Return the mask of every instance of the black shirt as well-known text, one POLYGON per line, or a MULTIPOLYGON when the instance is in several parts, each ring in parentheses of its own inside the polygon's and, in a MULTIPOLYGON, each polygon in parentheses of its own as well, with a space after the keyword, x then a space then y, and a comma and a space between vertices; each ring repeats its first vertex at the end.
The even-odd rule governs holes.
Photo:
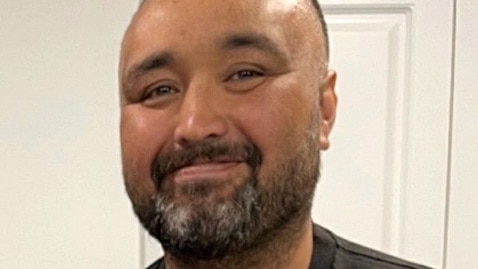
MULTIPOLYGON (((348 241, 337 236, 323 227, 314 224, 313 235, 313 252, 311 262, 308 269, 406 269, 423 269, 430 268, 405 261, 348 241)), ((166 269, 163 259, 163 257, 146 269, 166 269)))

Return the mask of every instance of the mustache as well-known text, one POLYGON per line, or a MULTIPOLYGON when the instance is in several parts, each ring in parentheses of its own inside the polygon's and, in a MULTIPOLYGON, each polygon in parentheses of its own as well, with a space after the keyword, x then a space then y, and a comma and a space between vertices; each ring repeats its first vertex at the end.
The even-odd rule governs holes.
POLYGON ((253 143, 233 143, 217 142, 203 141, 205 142, 200 142, 186 149, 165 154, 158 154, 152 164, 151 172, 154 183, 158 186, 166 176, 184 167, 193 165, 198 162, 212 162, 235 161, 243 161, 253 168, 255 173, 262 162, 262 156, 259 149, 253 143))

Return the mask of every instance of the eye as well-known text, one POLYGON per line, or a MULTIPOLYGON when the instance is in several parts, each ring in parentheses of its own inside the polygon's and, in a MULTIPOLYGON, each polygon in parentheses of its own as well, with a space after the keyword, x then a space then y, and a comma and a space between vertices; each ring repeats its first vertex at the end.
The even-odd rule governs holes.
POLYGON ((230 77, 230 80, 234 81, 245 80, 257 77, 260 77, 264 75, 264 74, 258 71, 252 70, 242 70, 237 72, 230 77))
POLYGON ((164 96, 165 96, 176 93, 178 91, 177 90, 170 86, 164 85, 160 85, 158 86, 152 87, 152 89, 148 90, 144 96, 143 99, 145 100, 157 98, 164 96))
POLYGON ((141 102, 144 106, 149 107, 153 107, 157 108, 164 107, 172 102, 178 98, 176 98, 180 92, 178 88, 173 86, 170 84, 164 84, 164 82, 161 84, 156 84, 146 89, 142 97, 141 102))

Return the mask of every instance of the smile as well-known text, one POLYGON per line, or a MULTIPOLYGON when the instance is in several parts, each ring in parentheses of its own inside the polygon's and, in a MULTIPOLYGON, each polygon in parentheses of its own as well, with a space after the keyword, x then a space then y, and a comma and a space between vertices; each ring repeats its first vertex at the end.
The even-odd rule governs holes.
POLYGON ((229 177, 235 170, 244 161, 228 159, 230 160, 225 159, 223 160, 199 160, 190 165, 182 167, 173 173, 174 180, 176 184, 183 184, 189 182, 204 180, 223 180, 229 177))

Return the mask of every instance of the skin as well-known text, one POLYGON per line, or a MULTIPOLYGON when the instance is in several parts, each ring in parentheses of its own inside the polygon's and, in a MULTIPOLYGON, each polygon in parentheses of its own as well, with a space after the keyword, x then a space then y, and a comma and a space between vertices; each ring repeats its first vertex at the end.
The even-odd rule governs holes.
MULTIPOLYGON (((125 35, 120 59, 121 139, 124 179, 130 197, 138 203, 146 202, 157 194, 157 188, 151 176, 151 166, 156 156, 186 149, 204 141, 218 141, 230 143, 247 141, 256 145, 262 155, 262 164, 258 173, 259 184, 266 189, 270 183, 264 180, 280 164, 288 162, 288 156, 300 155, 305 135, 311 135, 316 142, 317 151, 329 149, 328 136, 334 122, 337 99, 334 90, 337 73, 328 70, 323 37, 317 16, 307 0, 248 0, 238 1, 208 0, 198 1, 148 0, 139 9, 125 35), (230 42, 231 36, 252 37, 262 41, 249 45, 239 42, 230 42), (154 62, 146 60, 159 55, 154 62)), ((287 239, 276 236, 260 247, 236 257, 210 261, 195 261, 195 268, 308 268, 312 251, 312 227, 309 212, 296 222, 287 239), (274 254, 278 252, 277 244, 283 254, 279 260, 274 254), (251 260, 246 267, 240 260, 251 260)), ((249 168, 241 159, 195 163, 167 177, 167 184, 173 187, 208 179, 219 184, 205 199, 213 203, 230 198, 237 187, 242 185, 249 168)), ((191 268, 189 263, 185 263, 166 253, 167 268, 191 268)), ((173 192, 174 201, 181 206, 192 202, 193 198, 182 192, 173 192)))

